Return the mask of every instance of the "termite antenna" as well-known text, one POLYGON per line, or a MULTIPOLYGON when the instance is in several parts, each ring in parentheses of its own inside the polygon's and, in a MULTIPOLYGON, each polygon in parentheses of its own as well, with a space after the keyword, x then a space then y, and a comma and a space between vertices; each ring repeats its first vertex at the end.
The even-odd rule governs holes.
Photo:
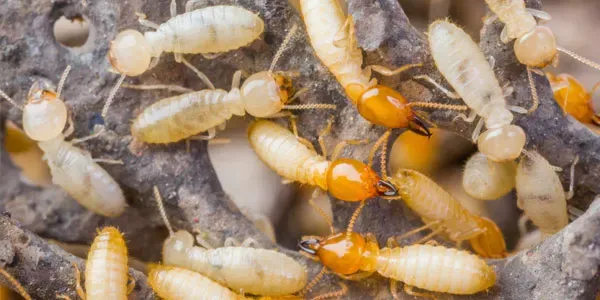
POLYGON ((600 64, 597 63, 593 61, 583 57, 571 51, 566 49, 559 46, 558 45, 557 50, 570 56, 576 60, 580 62, 598 70, 600 70, 600 64))
POLYGON ((27 300, 31 300, 32 298, 31 297, 26 291, 20 283, 10 274, 6 271, 4 269, 0 268, 0 273, 13 287, 19 294, 22 297, 27 300))
POLYGON ((527 114, 531 114, 532 113, 538 108, 539 104, 539 99, 537 91, 534 80, 533 81, 533 76, 531 68, 528 65, 527 69, 527 73, 528 77, 529 85, 531 92, 533 103, 531 107, 527 112, 527 114))
POLYGON ((159 190, 157 186, 154 186, 153 189, 154 196, 157 203, 158 208, 164 223, 167 228, 171 237, 172 236, 174 235, 174 232, 170 223, 167 217, 166 211, 165 211, 163 203, 163 200, 159 190))
POLYGON ((320 109, 332 109, 332 110, 336 109, 336 105, 332 104, 327 104, 317 103, 315 104, 309 104, 289 105, 285 105, 284 104, 283 109, 292 110, 301 110, 320 109))
MULTIPOLYGON (((118 90, 122 84, 126 76, 125 74, 122 74, 118 80, 116 84, 110 92, 106 102, 101 112, 101 116, 104 120, 106 125, 106 122, 107 124, 106 118, 109 108, 114 100, 116 94, 118 90)), ((103 127, 106 126, 105 124, 103 127)))
POLYGON ((346 239, 349 240, 351 239, 351 233, 352 235, 354 225, 360 213, 364 207, 367 201, 363 200, 353 214, 348 225, 348 227, 346 233, 346 239))
POLYGON ((67 78, 71 70, 71 66, 69 65, 67 65, 67 66, 63 72, 59 81, 57 88, 57 98, 60 99, 61 95, 63 89, 67 78))
POLYGON ((465 111, 469 109, 468 106, 464 105, 456 105, 446 104, 431 102, 411 102, 406 105, 409 107, 413 107, 432 108, 442 110, 444 110, 465 111))
POLYGON ((275 55, 268 71, 270 73, 272 73, 277 62, 281 56, 283 52, 284 51, 285 51, 288 45, 295 33, 298 27, 299 26, 295 23, 290 30, 284 39, 281 45, 277 51, 275 55))
POLYGON ((303 296, 310 292, 323 277, 327 272, 326 268, 324 265, 323 267, 319 273, 315 276, 311 282, 307 284, 305 288, 298 294, 302 296, 303 296))
POLYGON ((22 111, 23 109, 23 107, 15 102, 12 98, 7 95, 4 91, 0 90, 0 96, 9 102, 10 104, 19 109, 22 111))
POLYGON ((310 298, 310 300, 319 300, 333 298, 338 298, 347 294, 348 290, 348 288, 346 284, 340 281, 339 283, 340 287, 340 289, 336 291, 316 296, 317 297, 310 298))
POLYGON ((315 198, 321 193, 319 189, 317 187, 309 200, 309 203, 313 209, 315 209, 319 214, 326 222, 328 225, 330 229, 330 233, 334 235, 334 227, 331 219, 325 212, 322 208, 318 207, 314 201, 315 198))

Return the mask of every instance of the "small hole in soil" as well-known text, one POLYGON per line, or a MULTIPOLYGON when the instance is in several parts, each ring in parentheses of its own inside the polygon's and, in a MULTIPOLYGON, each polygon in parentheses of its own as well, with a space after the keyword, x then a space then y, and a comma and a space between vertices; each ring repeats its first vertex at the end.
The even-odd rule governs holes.
POLYGON ((88 38, 90 29, 88 21, 84 17, 79 15, 71 18, 67 18, 64 16, 62 16, 55 22, 53 30, 54 36, 57 42, 66 47, 80 47, 84 45, 88 38))

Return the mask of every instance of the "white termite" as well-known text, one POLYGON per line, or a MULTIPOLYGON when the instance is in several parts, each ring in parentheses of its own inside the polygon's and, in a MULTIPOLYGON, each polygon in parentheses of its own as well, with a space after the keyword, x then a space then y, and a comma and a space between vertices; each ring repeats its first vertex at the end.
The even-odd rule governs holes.
MULTIPOLYGON (((16 107, 23 111, 23 126, 26 133, 30 138, 38 142, 38 146, 44 153, 44 158, 49 165, 52 176, 52 182, 58 185, 83 206, 98 214, 109 217, 116 217, 124 211, 126 204, 123 194, 119 186, 111 176, 95 162, 97 161, 114 162, 109 160, 94 160, 88 152, 73 145, 86 138, 70 142, 66 141, 62 132, 67 122, 68 116, 66 105, 60 98, 63 85, 70 70, 70 66, 68 66, 62 76, 56 93, 52 84, 44 80, 36 81, 32 86, 27 97, 28 101, 24 107, 18 104, 5 93, 0 90, 0 95, 16 107)), ((72 132, 72 128, 66 130, 72 132)))

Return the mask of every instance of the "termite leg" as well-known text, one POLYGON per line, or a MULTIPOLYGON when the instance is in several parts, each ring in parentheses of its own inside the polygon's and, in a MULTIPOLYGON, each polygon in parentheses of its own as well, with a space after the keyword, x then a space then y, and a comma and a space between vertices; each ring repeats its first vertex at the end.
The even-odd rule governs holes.
POLYGON ((332 153, 331 158, 332 161, 336 160, 340 157, 343 150, 347 145, 357 145, 366 144, 370 141, 368 139, 364 139, 360 140, 354 139, 356 140, 345 140, 338 143, 335 147, 332 153))
POLYGON ((130 275, 128 275, 127 293, 127 295, 131 294, 133 291, 135 287, 136 281, 134 277, 130 275))
POLYGON ((333 45, 338 48, 343 48, 350 47, 347 45, 352 45, 354 33, 354 27, 352 15, 348 15, 344 24, 339 29, 335 35, 333 41, 333 45))
POLYGON ((379 65, 372 65, 366 67, 369 68, 373 71, 385 76, 392 76, 396 75, 413 68, 418 67, 422 67, 422 63, 417 63, 413 64, 408 64, 393 70, 390 69, 386 67, 379 65))
POLYGON ((241 247, 255 248, 259 248, 261 247, 259 243, 255 240, 252 238, 248 238, 242 242, 241 247))
POLYGON ((317 153, 316 150, 310 141, 309 142, 306 138, 300 137, 298 132, 296 118, 297 120, 297 116, 293 115, 290 115, 290 125, 292 129, 293 134, 295 135, 297 140, 311 150, 312 152, 317 153))
POLYGON ((505 24, 501 32, 500 37, 501 41, 505 44, 509 43, 511 39, 508 35, 508 29, 506 25, 505 24))
MULTIPOLYGON (((232 80, 232 84, 231 89, 239 89, 243 72, 242 70, 237 70, 234 74, 232 80)), ((193 0, 189 0, 191 1, 193 0)))
POLYGON ((241 243, 236 239, 232 237, 227 237, 224 243, 224 247, 237 247, 241 246, 241 243))
POLYGON ((442 232, 444 228, 442 227, 438 227, 430 233, 421 239, 413 243, 413 244, 417 244, 428 243, 432 241, 431 239, 438 234, 442 232))
POLYGON ((147 16, 143 13, 136 12, 136 14, 138 17, 138 22, 143 26, 145 26, 154 29, 158 29, 159 27, 159 25, 155 23, 148 20, 147 21, 147 16))
POLYGON ((585 211, 579 209, 571 205, 569 205, 568 204, 567 209, 569 216, 569 220, 572 221, 573 221, 582 215, 585 211))
POLYGON ((122 87, 130 89, 145 90, 150 90, 165 89, 169 91, 183 93, 189 93, 194 92, 194 90, 180 86, 176 85, 166 85, 162 84, 154 85, 141 85, 123 84, 122 87))
POLYGON ((476 119, 477 115, 477 113, 473 110, 471 110, 468 115, 468 116, 462 113, 457 115, 453 120, 453 122, 457 120, 458 119, 462 119, 464 122, 471 123, 476 119))
MULTIPOLYGON (((430 240, 426 242, 425 245, 429 245, 436 246, 440 244, 435 240, 430 240)), ((456 246, 457 244, 457 247, 462 244, 463 241, 457 241, 456 246)))
POLYGON ((395 248, 400 247, 399 243, 398 242, 395 238, 396 237, 389 237, 386 242, 386 247, 390 248, 395 248))
POLYGON ((541 20, 546 21, 550 21, 552 18, 550 14, 546 12, 543 11, 530 8, 526 8, 527 13, 528 12, 535 17, 541 20))
POLYGON ((494 56, 490 55, 488 57, 488 62, 490 66, 491 69, 493 70, 495 66, 496 61, 494 56))
POLYGON ((306 88, 301 88, 301 89, 295 92, 292 96, 286 103, 287 104, 291 103, 300 97, 300 96, 305 93, 310 89, 306 88))
POLYGON ((365 279, 369 277, 374 273, 372 272, 364 271, 360 271, 358 272, 353 274, 347 275, 336 273, 337 276, 346 280, 355 281, 360 281, 365 279))
POLYGON ((319 146, 323 156, 327 158, 327 149, 325 144, 324 137, 330 134, 333 122, 333 116, 328 119, 327 127, 322 130, 319 134, 318 139, 319 146))
POLYGON ((537 108, 537 105, 534 104, 529 110, 525 108, 519 106, 507 105, 506 108, 511 111, 516 113, 525 114, 529 113, 529 111, 534 111, 535 109, 533 108, 537 108))
POLYGON ((199 235, 196 235, 196 242, 203 247, 207 249, 214 249, 214 247, 205 239, 199 235))
POLYGON ((458 94, 447 89, 443 86, 427 75, 417 75, 419 76, 414 76, 413 79, 422 79, 427 81, 433 85, 435 87, 441 91, 447 96, 452 99, 461 99, 461 98, 458 94))
POLYGON ((185 8, 185 12, 189 12, 195 9, 196 9, 197 4, 200 3, 204 2, 204 0, 190 0, 186 2, 185 8))
POLYGON ((576 156, 571 166, 570 171, 570 181, 569 188, 568 192, 566 192, 565 196, 567 200, 570 200, 574 195, 574 186, 575 180, 574 182, 575 172, 575 167, 579 159, 579 156, 576 156))
POLYGON ((207 135, 198 135, 188 138, 191 140, 209 140, 213 139, 216 135, 216 128, 214 127, 207 129, 207 135))
POLYGON ((507 83, 502 87, 503 93, 503 95, 505 98, 508 97, 514 93, 514 88, 509 84, 511 83, 507 83))
POLYGON ((392 298, 396 300, 400 299, 397 292, 397 282, 396 280, 390 279, 390 287, 389 285, 391 296, 392 294, 392 298))
POLYGON ((114 164, 122 165, 125 163, 121 160, 119 160, 105 159, 97 158, 92 160, 97 163, 114 164))
POLYGON ((191 69, 203 82, 208 88, 214 90, 215 88, 211 81, 210 80, 204 73, 200 71, 184 58, 182 54, 178 53, 174 54, 176 61, 184 63, 187 67, 191 69))
POLYGON ((424 297, 432 299, 437 299, 433 294, 421 292, 417 292, 413 290, 413 287, 408 285, 404 284, 404 290, 406 294, 416 297, 424 297))
POLYGON ((477 143, 477 140, 481 132, 482 128, 484 124, 484 120, 481 118, 478 122, 472 134, 472 139, 473 143, 477 143))
POLYGON ((171 18, 175 18, 173 17, 177 16, 177 5, 176 0, 172 0, 170 4, 170 10, 171 18))
POLYGON ((75 130, 74 121, 73 123, 72 115, 72 111, 71 109, 67 109, 67 115, 68 113, 67 122, 68 126, 64 133, 63 133, 65 138, 67 138, 73 134, 75 130))
POLYGON ((415 234, 427 229, 434 228, 442 223, 440 222, 442 221, 435 221, 420 227, 407 232, 399 236, 395 237, 392 237, 396 240, 402 240, 407 238, 415 234))

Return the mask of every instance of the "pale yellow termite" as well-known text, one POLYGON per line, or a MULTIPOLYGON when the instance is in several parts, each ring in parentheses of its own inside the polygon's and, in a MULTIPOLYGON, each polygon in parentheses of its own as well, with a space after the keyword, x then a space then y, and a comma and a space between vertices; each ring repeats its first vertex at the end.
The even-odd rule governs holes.
POLYGON ((492 200, 500 198, 511 191, 515 185, 515 178, 517 165, 515 161, 496 162, 488 159, 484 154, 478 152, 471 156, 465 165, 463 175, 462 185, 466 193, 474 198, 482 200, 492 200))
POLYGON ((274 250, 252 248, 245 246, 254 243, 251 239, 243 243, 241 247, 227 245, 236 243, 228 239, 225 247, 213 249, 202 248, 194 245, 194 237, 186 230, 173 231, 166 216, 158 189, 154 187, 154 192, 161 215, 171 235, 165 241, 163 247, 163 264, 185 268, 201 274, 240 293, 248 293, 256 295, 273 296, 281 296, 298 292, 307 284, 307 274, 306 267, 284 254, 274 250))
POLYGON ((508 105, 505 100, 503 91, 493 71, 478 45, 460 28, 448 21, 435 21, 429 27, 428 36, 431 54, 439 71, 454 89, 456 94, 450 92, 427 76, 417 76, 427 80, 453 98, 461 98, 471 109, 470 117, 461 116, 469 122, 474 121, 477 115, 481 117, 472 135, 472 140, 478 144, 479 151, 486 155, 490 159, 496 161, 503 161, 516 159, 520 154, 526 140, 526 135, 521 127, 511 124, 513 117, 511 110, 521 113, 527 113, 526 109, 508 105), (480 135, 484 122, 487 130, 480 135))
POLYGON ((44 158, 49 165, 52 176, 52 181, 63 189, 83 206, 98 214, 110 217, 116 217, 124 211, 126 204, 121 188, 109 174, 95 162, 108 160, 94 160, 88 152, 75 146, 73 142, 67 142, 62 132, 67 122, 67 107, 60 98, 60 94, 70 67, 66 67, 56 93, 51 84, 45 81, 38 81, 33 84, 28 95, 28 101, 24 107, 20 106, 5 93, 0 90, 0 95, 16 107, 23 111, 23 126, 26 133, 30 138, 37 141, 44 154, 44 158))
MULTIPOLYGON (((107 299, 122 300, 126 300, 128 295, 133 289, 135 282, 131 281, 128 285, 128 251, 122 234, 115 227, 104 227, 98 234, 94 240, 88 254, 85 271, 85 293, 80 284, 80 271, 74 263, 76 278, 76 289, 77 293, 81 299, 92 300, 102 300, 107 299)), ((62 298, 69 299, 69 297, 63 295, 62 298)))
POLYGON ((467 240, 475 252, 484 257, 491 258, 501 258, 506 256, 506 246, 502 233, 494 222, 486 218, 475 215, 462 206, 460 202, 454 198, 428 177, 414 170, 400 169, 389 179, 398 190, 399 197, 382 197, 386 199, 402 199, 410 209, 420 216, 426 225, 412 232, 417 232, 427 228, 434 228, 429 237, 445 232, 450 239, 459 243, 467 240))
MULTIPOLYGON (((215 137, 216 129, 224 126, 226 121, 234 115, 243 116, 246 112, 255 117, 273 117, 279 115, 283 109, 317 109, 322 108, 333 109, 336 105, 322 104, 290 105, 286 104, 291 101, 294 91, 289 78, 283 73, 273 72, 273 68, 290 41, 298 26, 293 26, 274 58, 269 70, 256 73, 250 76, 240 88, 241 70, 234 74, 231 91, 227 91, 220 89, 207 89, 195 92, 191 92, 161 100, 146 108, 139 116, 135 118, 131 126, 132 136, 138 141, 148 143, 166 143, 175 142, 198 134, 202 132, 208 132, 208 136, 201 138, 208 139, 215 137)), ((157 87, 130 86, 134 88, 146 89, 157 87)))
POLYGON ((52 179, 48 165, 43 161, 43 152, 38 146, 37 142, 29 137, 11 121, 6 121, 5 124, 6 131, 4 141, 4 148, 7 152, 12 162, 21 169, 21 175, 24 182, 37 186, 48 186, 52 183, 52 179))
POLYGON ((551 165, 545 158, 535 151, 523 151, 524 154, 521 159, 517 168, 516 179, 517 203, 519 208, 523 210, 525 214, 540 230, 544 238, 556 233, 567 225, 569 221, 569 217, 567 207, 567 201, 573 194, 574 181, 573 181, 576 159, 571 168, 571 180, 569 192, 565 193, 559 178, 556 173, 556 168, 551 165))

